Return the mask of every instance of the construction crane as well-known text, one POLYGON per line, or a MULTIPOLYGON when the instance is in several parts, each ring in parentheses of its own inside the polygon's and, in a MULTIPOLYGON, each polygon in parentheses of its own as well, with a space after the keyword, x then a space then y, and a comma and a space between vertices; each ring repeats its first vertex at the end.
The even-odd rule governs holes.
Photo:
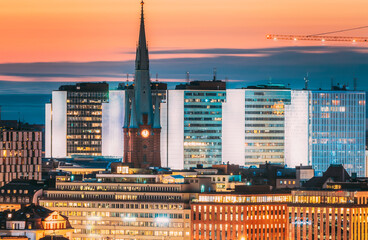
POLYGON ((296 41, 300 40, 315 41, 319 41, 324 42, 329 41, 350 42, 354 43, 361 42, 368 42, 368 37, 360 37, 338 36, 332 36, 327 34, 331 34, 350 31, 361 29, 368 28, 368 26, 362 26, 360 27, 352 28, 335 31, 316 34, 310 35, 290 35, 270 34, 266 35, 266 38, 272 40, 291 40, 296 41))

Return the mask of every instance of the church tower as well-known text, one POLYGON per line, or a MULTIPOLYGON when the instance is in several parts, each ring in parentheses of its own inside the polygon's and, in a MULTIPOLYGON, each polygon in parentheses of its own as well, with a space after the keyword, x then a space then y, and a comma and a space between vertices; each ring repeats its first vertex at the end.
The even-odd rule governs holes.
POLYGON ((126 163, 130 163, 136 168, 159 167, 161 166, 160 154, 160 134, 161 132, 159 102, 158 96, 155 97, 155 110, 153 113, 153 105, 150 79, 148 50, 146 40, 144 18, 144 2, 142 0, 141 5, 141 16, 139 38, 138 44, 136 52, 135 71, 134 89, 130 90, 127 90, 126 99, 126 110, 124 126, 124 156, 123 161, 126 163))

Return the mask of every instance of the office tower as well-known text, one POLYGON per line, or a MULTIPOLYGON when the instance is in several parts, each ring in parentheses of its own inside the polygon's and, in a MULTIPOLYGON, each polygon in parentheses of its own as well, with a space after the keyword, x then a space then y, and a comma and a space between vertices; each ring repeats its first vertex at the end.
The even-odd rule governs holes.
POLYGON ((100 156, 102 152, 102 104, 108 101, 108 83, 78 83, 75 85, 69 85, 61 86, 58 91, 53 91, 51 103, 46 104, 46 119, 45 123, 46 139, 46 157, 68 157, 74 155, 83 155, 100 156))
POLYGON ((331 164, 342 164, 349 174, 355 173, 359 176, 365 176, 365 136, 366 96, 364 91, 351 91, 342 87, 334 87, 333 90, 292 91, 292 100, 290 106, 286 107, 285 137, 286 139, 286 164, 292 167, 300 164, 307 165, 312 165, 317 175, 321 175, 331 164))
POLYGON ((161 141, 163 154, 162 159, 163 164, 175 169, 195 167, 197 163, 207 167, 223 162, 248 166, 261 164, 266 162, 275 163, 284 163, 284 105, 290 103, 290 90, 283 85, 271 84, 252 87, 245 89, 226 89, 226 82, 216 81, 195 81, 188 84, 178 86, 176 90, 168 90, 166 102, 162 104, 162 114, 161 118, 162 128, 162 136, 161 141))
POLYGON ((126 111, 124 125, 124 154, 123 161, 126 163, 130 163, 139 168, 150 167, 152 166, 157 167, 161 167, 160 148, 160 135, 161 131, 160 116, 160 98, 156 95, 155 102, 155 111, 153 111, 151 86, 149 68, 149 59, 146 41, 144 18, 144 3, 142 0, 141 5, 141 17, 139 39, 136 53, 135 72, 134 89, 129 91, 126 95, 125 106, 126 111))
POLYGON ((262 164, 266 162, 284 164, 284 105, 290 103, 290 89, 281 84, 269 84, 267 85, 261 85, 245 89, 245 165, 249 166, 262 164))
POLYGON ((35 180, 41 180, 42 150, 42 132, 20 127, 13 129, 2 128, 0 135, 0 187, 14 179, 35 180))
POLYGON ((162 126, 162 136, 161 140, 162 148, 162 161, 164 166, 168 166, 177 169, 196 167, 199 163, 205 167, 209 167, 215 164, 222 164, 222 105, 226 98, 226 83, 221 81, 195 81, 188 84, 177 85, 176 90, 167 90, 167 101, 162 104, 162 114, 161 118, 162 126))

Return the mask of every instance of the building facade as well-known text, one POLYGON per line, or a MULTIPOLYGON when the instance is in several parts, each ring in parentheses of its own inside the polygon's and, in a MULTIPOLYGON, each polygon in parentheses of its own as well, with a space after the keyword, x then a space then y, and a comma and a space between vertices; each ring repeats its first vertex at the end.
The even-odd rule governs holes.
POLYGON ((1 212, 0 217, 1 226, 0 229, 0 236, 7 237, 15 239, 20 239, 25 238, 31 240, 38 240, 42 239, 46 237, 50 237, 56 239, 71 239, 73 230, 67 218, 54 211, 48 209, 34 204, 30 204, 29 206, 26 206, 16 211, 7 211, 1 212))
POLYGON ((167 101, 161 104, 163 113, 161 117, 162 129, 161 147, 163 155, 161 159, 164 166, 168 166, 175 169, 195 167, 199 163, 205 167, 228 162, 235 164, 248 166, 261 164, 266 162, 277 163, 284 163, 284 105, 290 103, 290 90, 281 85, 270 84, 242 89, 226 89, 226 85, 220 85, 219 81, 208 81, 201 85, 196 82, 192 82, 185 87, 181 84, 179 89, 167 91, 167 101))
POLYGON ((291 97, 290 90, 283 85, 269 84, 255 87, 248 87, 245 92, 245 165, 247 166, 263 164, 266 162, 284 164, 284 111, 285 105, 290 103, 291 97))
POLYGON ((368 203, 368 192, 328 191, 294 191, 292 194, 292 201, 289 205, 288 212, 289 226, 288 239, 308 239, 312 240, 323 239, 334 239, 349 240, 368 239, 368 209, 366 204, 368 203))
POLYGON ((197 192, 209 189, 208 180, 195 178, 188 180, 180 179, 176 181, 168 178, 163 175, 146 174, 142 173, 130 174, 123 166, 119 171, 125 172, 120 174, 103 174, 97 175, 97 182, 56 182, 56 189, 44 191, 44 195, 39 201, 40 205, 55 210, 68 217, 74 229, 73 240, 104 239, 144 240, 143 239, 160 240, 164 239, 181 240, 190 240, 190 222, 191 213, 189 201, 197 197, 197 192))
POLYGON ((15 179, 34 180, 41 180, 42 170, 41 171, 42 161, 42 132, 23 129, 15 130, 8 130, 4 129, 0 134, 0 186, 5 186, 3 185, 15 179))
POLYGON ((45 157, 68 157, 74 155, 85 155, 98 156, 102 155, 102 104, 108 102, 108 83, 78 83, 75 85, 69 85, 61 86, 58 91, 53 91, 51 103, 46 104, 46 117, 45 126, 46 136, 45 157))
POLYGON ((14 180, 0 187, 0 211, 13 210, 18 210, 30 204, 38 204, 38 199, 42 194, 43 189, 43 185, 38 185, 36 180, 14 180))
POLYGON ((355 173, 359 176, 365 176, 365 138, 366 96, 365 92, 359 91, 351 91, 340 89, 339 90, 323 91, 292 91, 292 100, 291 105, 286 107, 286 141, 286 164, 292 167, 300 164, 313 166, 317 175, 321 175, 331 164, 343 164, 345 168, 350 174, 355 173))
POLYGON ((291 195, 287 194, 261 194, 249 195, 227 194, 200 194, 198 199, 193 201, 191 205, 192 213, 192 240, 236 239, 243 240, 247 239, 258 240, 265 239, 276 240, 286 240, 288 231, 287 201, 289 203, 291 195))
POLYGON ((250 195, 244 194, 200 194, 198 199, 193 200, 191 205, 192 213, 192 239, 236 239, 243 240, 247 239, 258 240, 280 239, 295 240, 339 239, 346 240, 368 239, 368 210, 367 206, 368 200, 368 191, 330 190, 297 190, 283 194, 254 194, 250 195))

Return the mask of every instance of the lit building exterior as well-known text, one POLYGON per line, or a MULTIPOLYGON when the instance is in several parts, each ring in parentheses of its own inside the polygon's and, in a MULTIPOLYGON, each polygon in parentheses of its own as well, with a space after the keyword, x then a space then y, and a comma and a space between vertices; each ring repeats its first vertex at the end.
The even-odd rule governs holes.
POLYGON ((53 91, 51 103, 46 104, 46 117, 45 126, 46 136, 45 157, 68 157, 72 155, 85 155, 98 156, 102 155, 102 104, 108 102, 108 83, 78 83, 75 85, 69 85, 61 86, 58 91, 53 91))
POLYGON ((42 152, 42 131, 21 130, 4 130, 0 132, 0 186, 3 186, 14 179, 37 180, 41 180, 42 152))
POLYGON ((367 239, 368 235, 368 220, 367 222, 368 210, 367 206, 368 200, 368 192, 329 191, 294 191, 292 194, 292 201, 289 205, 288 212, 289 226, 288 239, 308 239, 312 240, 316 239, 333 239, 350 240, 367 239))
MULTIPOLYGON (((167 91, 167 101, 162 104, 162 114, 161 118, 162 128, 161 147, 163 155, 161 159, 163 165, 176 169, 195 167, 198 163, 206 167, 225 162, 246 166, 257 165, 267 162, 284 163, 284 105, 290 103, 290 90, 281 85, 264 85, 242 89, 226 89, 226 85, 220 85, 221 81, 204 81, 203 87, 195 85, 197 89, 188 84, 185 91, 182 84, 179 89, 167 91), (219 85, 217 89, 210 85, 219 85)), ((192 82, 193 86, 199 82, 192 82)))
POLYGON ((343 164, 345 168, 350 174, 355 172, 359 176, 365 176, 365 138, 366 96, 365 92, 359 91, 335 90, 331 91, 292 91, 292 99, 297 100, 291 102, 291 105, 286 107, 286 134, 286 163, 291 167, 301 164, 306 165, 312 165, 317 175, 321 175, 331 164, 343 164))
POLYGON ((191 205, 192 213, 192 240, 234 239, 241 240, 250 239, 255 240, 278 239, 286 240, 288 227, 287 204, 291 199, 291 194, 256 194, 252 195, 224 194, 200 194, 198 199, 193 201, 191 205))
POLYGON ((200 194, 198 198, 191 202, 192 216, 192 240, 209 239, 235 239, 242 240, 246 239, 263 240, 269 239, 298 240, 306 239, 310 240, 325 239, 334 239, 349 240, 368 239, 368 207, 368 192, 360 191, 330 190, 298 190, 285 194, 254 194, 250 195, 244 194, 200 194))
POLYGON ((245 165, 247 166, 263 164, 266 162, 275 163, 284 163, 284 108, 285 104, 289 104, 291 95, 290 90, 281 85, 268 84, 255 87, 248 87, 245 91, 245 165))
POLYGON ((193 91, 184 91, 184 164, 185 168, 195 167, 199 164, 203 164, 204 167, 210 167, 213 165, 222 163, 222 104, 226 98, 226 91, 193 91))
POLYGON ((162 127, 161 138, 161 161, 163 166, 167 166, 176 169, 181 169, 195 167, 200 163, 205 167, 210 167, 213 165, 222 163, 222 136, 223 128, 222 121, 223 113, 222 115, 223 104, 226 99, 226 82, 216 81, 195 81, 188 84, 177 85, 176 90, 168 90, 166 96, 166 101, 161 104, 161 123, 162 127))
POLYGON ((38 198, 42 195, 42 191, 43 186, 37 184, 37 181, 31 180, 14 180, 0 187, 0 211, 11 210, 18 210, 30 204, 38 204, 38 198))
POLYGON ((16 211, 7 211, 1 212, 0 217, 0 221, 2 225, 0 229, 0 236, 4 236, 15 239, 20 239, 24 238, 31 240, 40 240, 46 237, 50 236, 56 239, 71 239, 73 230, 67 218, 61 215, 58 212, 33 204, 28 205, 16 211))
POLYGON ((68 217, 74 229, 73 240, 83 240, 100 238, 107 239, 155 239, 190 240, 190 211, 189 200, 197 198, 198 192, 207 191, 211 188, 210 179, 192 177, 187 179, 167 175, 146 174, 139 172, 132 174, 128 167, 118 166, 116 174, 97 174, 97 182, 57 182, 55 190, 47 190, 39 201, 40 205, 55 210, 68 217))

